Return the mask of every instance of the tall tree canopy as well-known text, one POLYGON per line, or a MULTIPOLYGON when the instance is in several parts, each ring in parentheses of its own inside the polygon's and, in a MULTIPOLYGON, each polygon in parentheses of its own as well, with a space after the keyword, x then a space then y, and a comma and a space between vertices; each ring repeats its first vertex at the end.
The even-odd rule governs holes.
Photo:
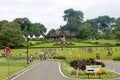
POLYGON ((3 20, 1 21, 0 22, 0 30, 1 28, 1 27, 7 23, 9 22, 7 20, 3 20))
POLYGON ((13 21, 16 22, 19 24, 20 24, 21 30, 24 30, 25 27, 28 26, 28 32, 29 30, 29 29, 32 23, 31 22, 28 18, 17 18, 13 21))
POLYGON ((63 17, 65 22, 66 20, 67 22, 67 24, 62 27, 62 30, 69 30, 75 32, 77 31, 79 25, 82 23, 83 19, 83 12, 79 11, 76 11, 71 8, 64 11, 64 13, 65 15, 63 17))
POLYGON ((35 23, 31 25, 33 26, 30 27, 30 35, 37 35, 44 34, 46 31, 47 29, 44 27, 45 26, 39 23, 35 23))
POLYGON ((55 29, 51 29, 48 33, 47 35, 49 36, 50 34, 54 34, 55 33, 55 29))
POLYGON ((112 27, 114 22, 115 22, 115 19, 113 18, 108 17, 110 16, 99 16, 97 19, 97 24, 98 22, 99 29, 104 29, 110 27, 112 27))
POLYGON ((24 35, 29 35, 27 34, 32 35, 37 35, 44 34, 47 30, 43 24, 39 23, 33 23, 27 18, 17 18, 13 21, 16 22, 19 24, 20 24, 21 29, 24 35))
POLYGON ((92 24, 87 23, 83 23, 85 24, 80 25, 78 29, 77 36, 78 38, 83 39, 88 39, 92 38, 92 37, 94 33, 93 29, 91 25, 92 24))
POLYGON ((105 29, 105 28, 112 27, 114 26, 115 20, 115 19, 108 16, 99 16, 98 18, 87 20, 86 22, 91 24, 95 31, 98 32, 99 32, 99 29, 101 31, 105 29))
POLYGON ((9 22, 7 23, 1 27, 0 34, 0 47, 8 46, 13 47, 15 47, 16 45, 16 47, 21 45, 22 42, 24 42, 23 35, 20 28, 20 25, 15 22, 9 22))

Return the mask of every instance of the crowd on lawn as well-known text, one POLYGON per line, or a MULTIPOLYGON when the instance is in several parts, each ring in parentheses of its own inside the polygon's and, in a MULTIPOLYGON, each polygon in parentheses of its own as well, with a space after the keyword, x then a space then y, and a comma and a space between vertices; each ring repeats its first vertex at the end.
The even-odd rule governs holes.
MULTIPOLYGON (((45 48, 39 51, 40 52, 35 52, 35 54, 30 54, 29 59, 30 62, 34 61, 35 57, 36 59, 36 54, 38 56, 39 55, 40 60, 48 60, 51 56, 55 56, 55 54, 60 53, 62 56, 62 51, 68 51, 69 53, 69 55, 71 55, 75 53, 75 49, 73 48, 56 48, 58 49, 54 48, 45 48)), ((116 51, 120 51, 120 48, 115 48, 107 47, 99 48, 95 47, 97 48, 92 47, 94 48, 90 47, 80 47, 79 49, 80 53, 82 50, 82 52, 93 53, 95 51, 100 51, 97 53, 96 54, 96 59, 99 60, 101 59, 101 56, 100 49, 102 53, 102 51, 106 51, 105 56, 106 54, 106 59, 110 58, 111 60, 113 57, 113 52, 116 51)), ((15 54, 17 58, 17 55, 21 57, 26 55, 24 54, 15 54)), ((0 53, 0 57, 5 56, 5 53, 0 53)), ((26 51, 27 50, 23 51, 26 52, 26 51)))

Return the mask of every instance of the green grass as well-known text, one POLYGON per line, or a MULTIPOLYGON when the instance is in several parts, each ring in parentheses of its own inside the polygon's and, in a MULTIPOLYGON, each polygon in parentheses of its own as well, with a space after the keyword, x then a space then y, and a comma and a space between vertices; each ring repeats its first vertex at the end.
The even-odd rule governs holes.
MULTIPOLYGON (((67 45, 67 47, 72 47, 85 46, 116 46, 116 43, 119 43, 119 40, 79 40, 81 41, 73 42, 68 42, 66 43, 71 43, 75 45, 67 45), (97 41, 97 45, 96 43, 97 41)), ((38 41, 31 41, 28 43, 32 43, 34 44, 29 47, 60 47, 63 45, 60 45, 60 42, 51 42, 47 41, 49 42, 42 41, 44 42, 38 41), (54 44, 55 44, 55 45, 54 46, 54 44), (58 45, 57 46, 57 44, 58 44, 58 45)))
MULTIPOLYGON (((62 70, 65 75, 72 78, 78 78, 82 79, 80 78, 84 79, 88 79, 88 75, 84 72, 86 71, 84 71, 79 70, 78 72, 78 76, 77 74, 77 70, 76 70, 69 66, 69 64, 68 64, 64 61, 61 62, 62 66, 62 70)), ((108 70, 104 69, 102 74, 101 75, 102 80, 103 79, 110 78, 114 78, 118 77, 118 75, 113 73, 108 70)), ((99 75, 91 74, 89 78, 92 79, 98 79, 99 77, 99 75)))
POLYGON ((11 75, 13 75, 26 67, 25 64, 26 66, 26 62, 19 62, 11 61, 10 60, 9 65, 8 67, 8 62, 6 61, 2 62, 0 62, 0 80, 2 80, 11 75), (9 73, 9 71, 10 71, 10 72, 9 73))
MULTIPOLYGON (((106 44, 104 43, 109 43, 113 45, 116 45, 114 44, 120 41, 115 40, 86 40, 88 41, 77 42, 73 42, 71 43, 75 45, 69 45, 69 47, 74 47, 72 48, 64 48, 62 51, 61 45, 53 45, 57 42, 51 42, 47 43, 45 42, 43 43, 38 41, 31 46, 29 46, 29 55, 32 54, 33 54, 36 59, 40 58, 39 57, 39 55, 42 51, 43 52, 44 47, 50 47, 48 48, 46 49, 57 49, 58 51, 59 52, 54 55, 55 56, 61 56, 61 55, 66 57, 68 62, 69 62, 74 59, 90 58, 95 58, 96 60, 96 54, 99 53, 101 58, 101 60, 110 60, 110 57, 106 58, 106 53, 109 51, 107 50, 103 49, 106 47, 101 47, 100 46, 106 44), (80 49, 82 48, 78 46, 87 46, 83 48, 93 48, 94 51, 90 53, 91 52, 84 51, 80 49), (98 41, 100 43, 98 44, 92 44, 98 41), (99 46, 99 47, 94 47, 95 46, 99 46), (35 44, 38 43, 40 44, 35 44), (60 48, 55 48, 58 47, 60 48), (91 45, 92 47, 90 47, 91 45), (30 48, 31 47, 33 48, 30 48)), ((10 59, 17 60, 25 59, 26 60, 27 53, 26 55, 25 50, 27 49, 12 49, 11 54, 11 55, 10 59)), ((6 59, 4 58, 0 58, 0 80, 6 77, 7 75, 8 77, 8 67, 6 61, 6 59), (5 74, 2 74, 3 73, 5 74)), ((24 68, 26 63, 22 62, 18 62, 12 61, 14 62, 10 62, 11 68, 10 66, 11 72, 11 74, 13 74, 19 71, 24 68), (21 67, 20 65, 21 63, 21 67)), ((110 51, 113 52, 113 57, 120 56, 120 47, 111 47, 112 49, 110 51)), ((65 69, 64 72, 65 74, 69 74, 67 70, 66 72, 67 69, 65 69)), ((2 49, 1 48, 0 53, 4 53, 4 50, 2 49)), ((69 69, 69 66, 65 64, 65 67, 69 69)), ((76 75, 72 75, 72 77, 76 77, 76 75)), ((81 78, 86 76, 80 76, 82 77, 78 77, 81 78)), ((110 76, 112 75, 114 78, 114 73, 113 76, 110 72, 111 75, 110 76)), ((49 54, 50 56, 51 58, 51 54, 49 54)), ((108 77, 107 75, 106 79, 108 77)), ((63 62, 62 64, 64 64, 63 62)))
MULTIPOLYGON (((108 51, 109 50, 104 50, 105 47, 85 47, 88 48, 92 48, 93 50, 93 52, 89 52, 81 50, 81 48, 64 48, 64 50, 61 49, 63 48, 50 48, 53 49, 57 49, 58 51, 58 53, 53 56, 58 56, 62 55, 69 59, 79 58, 77 59, 82 58, 96 58, 96 54, 99 53, 101 58, 101 60, 110 60, 110 57, 106 58, 106 54, 108 51)), ((13 58, 13 57, 17 59, 22 59, 23 56, 23 59, 26 59, 26 55, 28 55, 23 51, 26 49, 12 49, 11 54, 11 58, 13 58)), ((35 49, 29 49, 29 55, 32 54, 36 57, 34 58, 39 58, 39 54, 44 51, 41 51, 44 49, 40 48, 41 49, 37 48, 35 49)), ((120 56, 119 51, 120 51, 120 47, 110 47, 113 48, 109 51, 113 52, 113 57, 120 56)), ((1 50, 0 49, 0 54, 2 51, 2 53, 5 51, 1 50)))

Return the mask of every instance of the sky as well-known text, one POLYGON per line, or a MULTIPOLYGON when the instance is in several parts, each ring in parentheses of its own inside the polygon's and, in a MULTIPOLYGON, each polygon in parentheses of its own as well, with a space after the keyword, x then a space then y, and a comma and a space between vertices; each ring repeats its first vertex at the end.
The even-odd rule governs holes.
POLYGON ((47 29, 48 31, 52 29, 52 28, 56 29, 60 27, 60 25, 65 25, 66 23, 63 19, 64 11, 68 9, 73 8, 74 10, 81 11, 84 13, 84 20, 97 18, 99 16, 107 15, 111 17, 117 18, 120 17, 120 8, 119 10, 120 4, 120 0, 0 0, 0 21, 3 20, 13 21, 16 18, 22 18, 26 17, 33 23, 40 23, 44 25, 47 29))

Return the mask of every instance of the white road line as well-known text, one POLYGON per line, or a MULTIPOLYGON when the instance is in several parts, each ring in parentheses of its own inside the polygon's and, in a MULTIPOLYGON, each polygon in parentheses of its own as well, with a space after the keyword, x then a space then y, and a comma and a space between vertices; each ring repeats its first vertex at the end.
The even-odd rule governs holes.
POLYGON ((38 63, 38 64, 32 67, 31 67, 28 69, 19 74, 10 80, 14 80, 18 77, 22 75, 28 71, 38 66, 40 63, 38 63))
POLYGON ((71 78, 70 78, 64 75, 61 70, 61 64, 58 62, 57 61, 58 65, 60 74, 64 77, 68 79, 73 79, 71 78))

